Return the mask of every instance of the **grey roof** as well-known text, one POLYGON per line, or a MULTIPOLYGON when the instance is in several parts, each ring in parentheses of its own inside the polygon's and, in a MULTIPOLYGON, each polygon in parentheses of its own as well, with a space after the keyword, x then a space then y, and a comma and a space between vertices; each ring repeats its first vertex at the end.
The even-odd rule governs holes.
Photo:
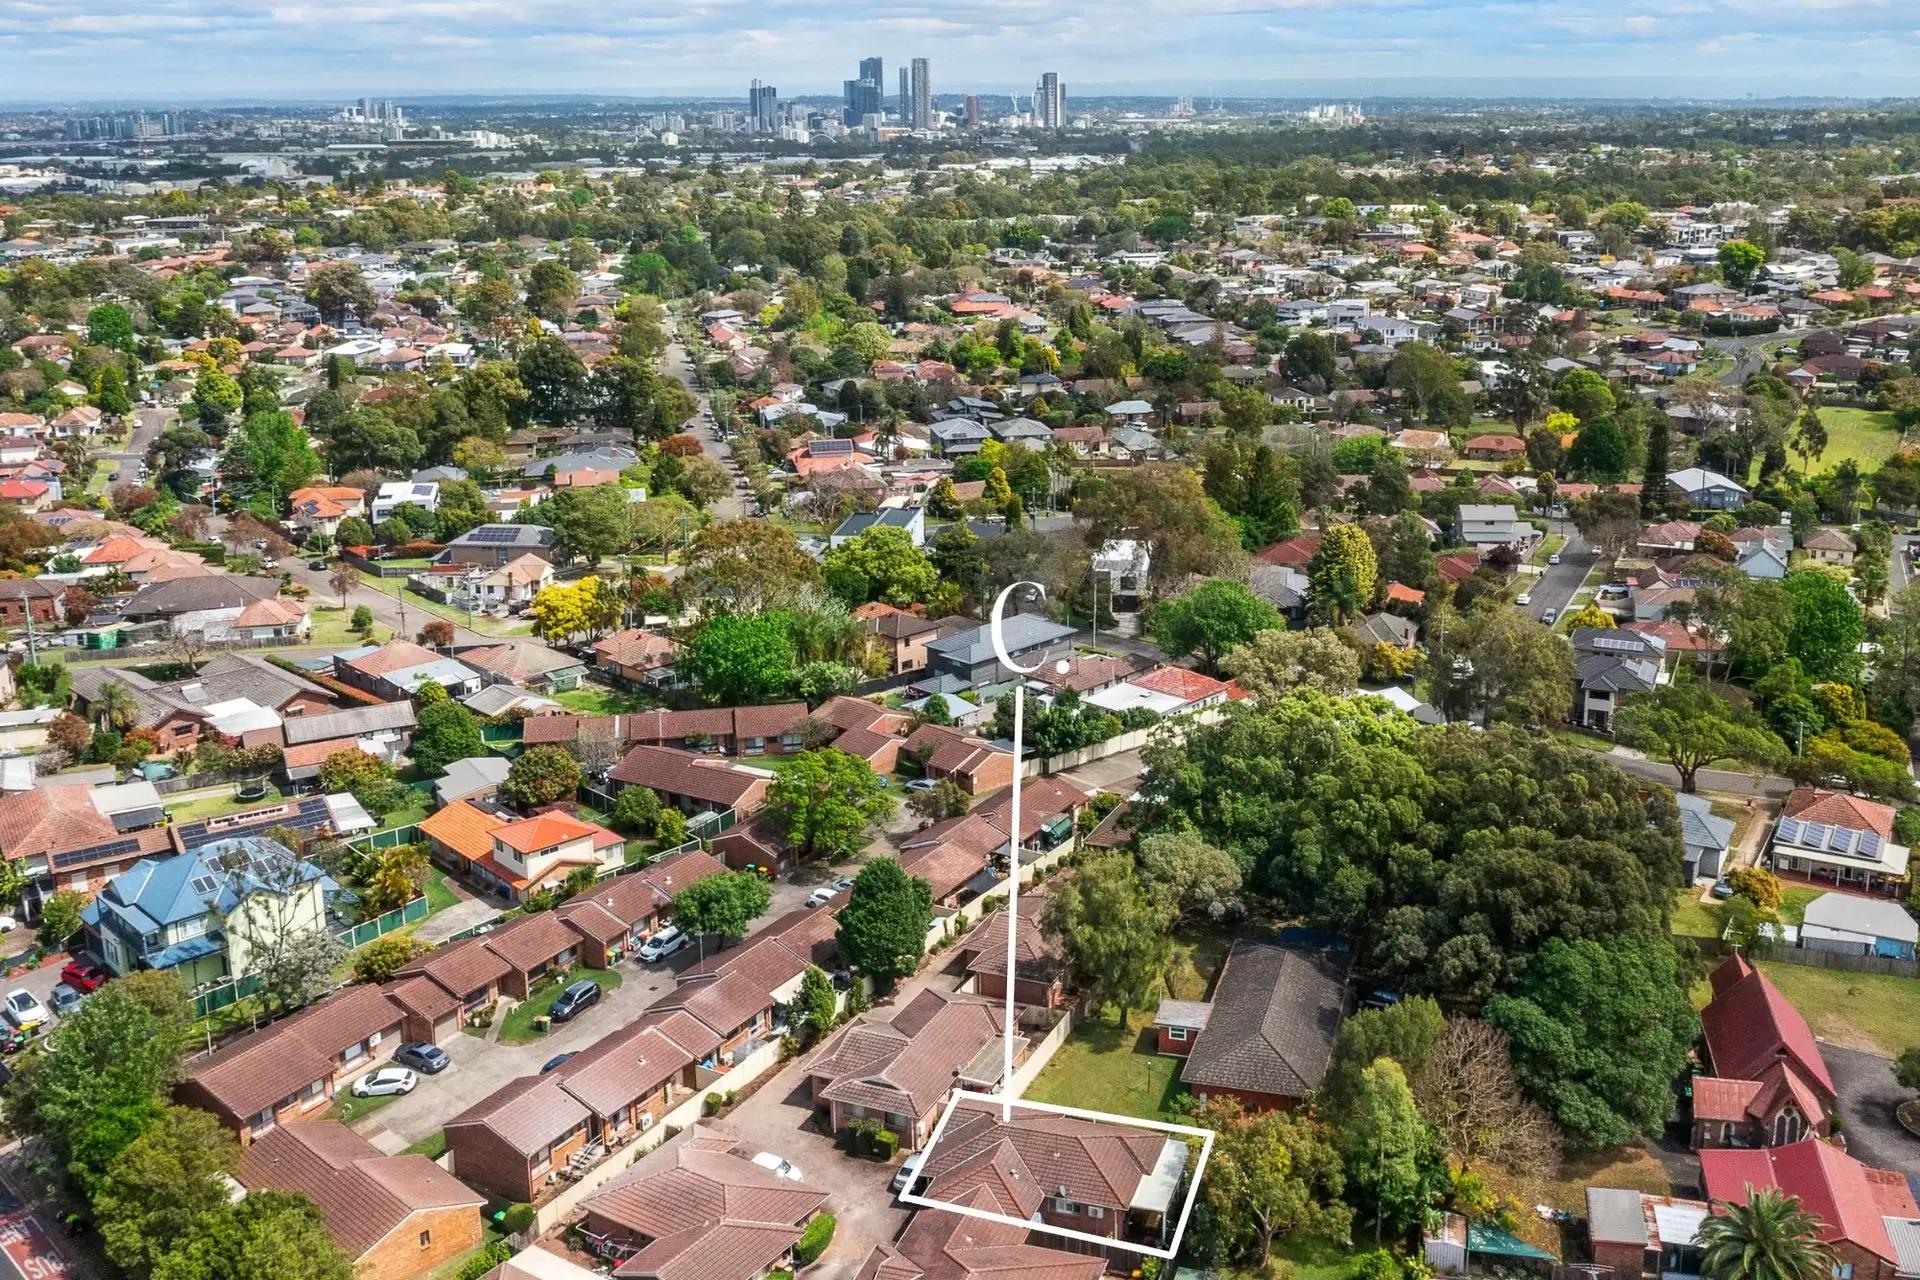
POLYGON ((252 603, 277 596, 280 588, 280 579, 230 574, 216 574, 207 576, 182 578, 141 586, 123 610, 123 616, 130 620, 171 617, 190 612, 244 608, 252 603))
POLYGON ((523 706, 531 708, 561 706, 560 702, 531 693, 515 685, 502 683, 488 686, 460 701, 470 710, 481 715, 499 715, 516 706, 523 706))
MULTIPOLYGON (((1075 628, 1054 622, 1038 614, 1017 614, 1003 619, 1003 632, 1009 654, 1062 641, 1075 633, 1075 628)), ((989 626, 983 625, 940 640, 929 642, 926 647, 930 654, 938 654, 966 665, 974 665, 991 660, 996 657, 989 626)))
POLYGON ((1746 488, 1728 477, 1713 471, 1690 466, 1668 474, 1669 483, 1687 493, 1700 492, 1715 488, 1729 489, 1743 494, 1747 492, 1746 488))
POLYGON ((1032 438, 1037 439, 1052 440, 1052 430, 1034 419, 1023 417, 1016 417, 990 424, 990 429, 995 437, 1001 440, 1032 438))
POLYGON ((447 765, 443 776, 434 783, 437 798, 443 806, 459 799, 498 787, 507 777, 511 762, 503 756, 483 756, 456 760, 447 765))
POLYGON ((835 529, 832 536, 842 538, 854 537, 872 527, 888 527, 906 530, 920 517, 920 508, 888 508, 872 512, 858 513, 850 516, 835 529))
POLYGON ((439 465, 414 472, 410 477, 411 482, 438 482, 461 481, 469 478, 468 472, 460 467, 449 465, 439 465))
POLYGON ((522 474, 529 477, 542 477, 550 467, 560 474, 584 469, 621 471, 637 462, 637 456, 630 450, 610 447, 586 452, 570 452, 550 457, 534 459, 523 466, 522 474))
POLYGON ((275 666, 260 656, 240 653, 221 653, 204 660, 196 677, 161 686, 163 692, 196 707, 243 697, 263 707, 275 708, 289 699, 302 693, 331 703, 332 695, 318 684, 275 666))
POLYGON ((553 546, 558 538, 553 528, 534 524, 490 523, 477 526, 449 542, 447 546, 526 547, 544 548, 553 546))
POLYGON ((1579 683, 1583 689, 1606 690, 1623 693, 1641 693, 1651 691, 1657 683, 1658 667, 1654 662, 1608 654, 1595 654, 1580 658, 1578 663, 1579 683))
POLYGON ((1343 1015, 1345 995, 1344 957, 1324 951, 1297 951, 1243 940, 1235 944, 1214 993, 1209 1024, 1195 1044, 1181 1076, 1183 1083, 1201 1088, 1211 1087, 1297 1098, 1318 1087, 1324 1079, 1343 1015))
POLYGON ((1589 1186, 1586 1191, 1590 1237, 1596 1243, 1619 1243, 1644 1247, 1650 1243, 1641 1193, 1635 1190, 1589 1186))
POLYGON ((1803 914, 1803 924, 1912 943, 1920 942, 1920 925, 1900 904, 1829 891, 1807 904, 1803 914))
POLYGON ((1736 826, 1734 821, 1712 814, 1710 801, 1701 796, 1677 792, 1674 797, 1679 814, 1684 846, 1690 849, 1700 848, 1724 851, 1729 848, 1736 826))
POLYGON ((1884 1217, 1883 1224, 1896 1253, 1897 1274, 1905 1276, 1920 1274, 1920 1219, 1884 1217))
POLYGON ((413 706, 408 702, 393 702, 366 706, 320 715, 291 717, 284 722, 285 737, 289 746, 414 727, 417 722, 413 706))
POLYGON ((1665 641, 1654 635, 1615 628, 1575 628, 1570 637, 1574 650, 1579 653, 1609 654, 1621 657, 1645 657, 1663 658, 1667 647, 1665 641))
POLYGON ((1408 619, 1383 612, 1370 616, 1354 628, 1356 636, 1364 640, 1403 646, 1412 643, 1417 633, 1417 626, 1408 619))

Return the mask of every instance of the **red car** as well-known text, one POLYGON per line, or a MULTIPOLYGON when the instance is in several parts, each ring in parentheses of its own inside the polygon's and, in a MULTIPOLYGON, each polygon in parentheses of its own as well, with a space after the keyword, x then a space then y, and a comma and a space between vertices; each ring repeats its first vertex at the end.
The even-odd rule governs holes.
POLYGON ((61 971, 61 980, 82 992, 91 992, 107 982, 113 976, 110 971, 99 965, 88 961, 75 960, 67 963, 61 971))

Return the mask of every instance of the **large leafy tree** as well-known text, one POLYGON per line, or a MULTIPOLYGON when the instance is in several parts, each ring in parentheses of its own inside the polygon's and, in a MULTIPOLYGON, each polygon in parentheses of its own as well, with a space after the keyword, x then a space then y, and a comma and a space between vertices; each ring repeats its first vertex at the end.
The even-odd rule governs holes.
POLYGON ((1864 632, 1863 613, 1842 581, 1819 570, 1809 569, 1790 572, 1783 585, 1792 605, 1791 626, 1788 641, 1788 653, 1799 660, 1806 674, 1813 680, 1846 680, 1856 672, 1859 660, 1857 651, 1864 632))
POLYGON ((1703 1272, 1720 1280, 1825 1280, 1835 1271, 1833 1250, 1821 1238, 1827 1224, 1804 1208, 1799 1199, 1773 1187, 1750 1189, 1745 1203, 1723 1201, 1701 1225, 1698 1235, 1703 1272))
POLYGON ((1356 690, 1362 674, 1360 659, 1354 648, 1332 629, 1322 627, 1295 632, 1276 629, 1263 630, 1225 654, 1219 666, 1258 703, 1273 703, 1293 689, 1304 687, 1339 696, 1356 690))
POLYGON ((1326 532, 1320 546, 1309 562, 1310 607, 1316 619, 1336 625, 1356 620, 1372 602, 1377 582, 1377 556, 1362 526, 1350 523, 1338 525, 1326 532))
POLYGON ((1688 1001, 1677 956, 1666 937, 1651 936, 1608 940, 1549 938, 1512 995, 1495 996, 1486 1006, 1487 1021, 1509 1037, 1513 1065, 1522 1084, 1579 1147, 1611 1147, 1660 1132, 1673 1108, 1672 1081, 1678 1076, 1700 1031, 1699 1018, 1688 1001))
POLYGON ((625 488, 617 484, 565 487, 556 491, 551 498, 524 512, 520 522, 544 525, 554 529, 560 549, 568 556, 585 560, 590 567, 629 546, 632 540, 631 504, 625 488))
POLYGON ((1276 609, 1238 580, 1215 577, 1156 607, 1150 617, 1154 636, 1172 657, 1198 654, 1207 671, 1217 671, 1223 654, 1254 639, 1259 633, 1285 625, 1276 609))
POLYGON ((1349 1236, 1352 1214, 1342 1197, 1345 1186, 1342 1161, 1325 1128, 1307 1115, 1246 1111, 1236 1099, 1217 1095, 1193 1112, 1194 1123, 1215 1131, 1214 1148, 1202 1186, 1207 1216, 1200 1247, 1224 1261, 1237 1261, 1252 1267, 1266 1267, 1275 1238, 1300 1236, 1341 1242, 1349 1236))
POLYGON ((527 344, 521 351, 515 366, 519 381, 527 393, 523 411, 538 421, 566 425, 586 412, 591 404, 589 374, 579 357, 562 338, 542 337, 527 344))
POLYGON ((1363 1072, 1381 1058, 1397 1062, 1409 1078, 1419 1078, 1445 1030, 1445 1018, 1437 1003, 1428 997, 1414 995, 1384 1009, 1364 1009, 1342 1023, 1321 1093, 1332 1115, 1348 1114, 1356 1107, 1363 1072))
POLYGON ((686 932, 699 936, 711 934, 725 938, 745 936, 754 920, 767 911, 772 902, 771 887, 758 873, 742 871, 704 877, 674 894, 674 922, 686 932))
POLYGON ((233 1137, 210 1113, 189 1108, 169 1107, 144 1133, 115 1158, 92 1208, 109 1260, 134 1275, 150 1275, 156 1261, 202 1231, 232 1204, 227 1177, 237 1169, 241 1152, 233 1137))
POLYGON ((1120 851, 1083 858, 1070 878, 1048 894, 1040 923, 1044 932, 1056 939, 1087 987, 1096 1006, 1111 1005, 1118 1010, 1122 1027, 1130 1027, 1132 1010, 1146 1006, 1172 961, 1172 907, 1151 894, 1136 874, 1131 857, 1120 851))
POLYGON ((1545 626, 1518 611, 1502 607, 1483 607, 1429 628, 1434 637, 1428 663, 1433 703, 1453 718, 1526 725, 1553 725, 1563 720, 1571 708, 1576 671, 1570 648, 1545 626))
POLYGON ((924 952, 926 937, 932 918, 931 891, 927 881, 908 875, 894 858, 881 856, 868 859, 856 876, 846 904, 839 914, 836 941, 840 954, 887 991, 900 978, 914 973, 924 952))
POLYGON ((875 525, 827 552, 821 563, 821 574, 830 590, 851 608, 875 600, 899 606, 922 602, 932 594, 939 581, 937 570, 924 552, 913 544, 907 530, 875 525))
POLYGON ((1118 539, 1133 540, 1145 553, 1146 576, 1151 588, 1157 592, 1195 576, 1216 576, 1232 571, 1244 562, 1239 529, 1205 493, 1199 478, 1190 468, 1168 464, 1150 464, 1118 473, 1075 499, 1074 512, 1086 522, 1089 545, 1098 547, 1118 539))
POLYGON ((820 566, 800 548, 792 531, 764 520, 741 519, 711 522, 696 533, 682 558, 682 574, 678 580, 690 597, 699 599, 707 607, 748 614, 792 604, 806 586, 820 582, 820 566))
POLYGON ((1435 1130, 1422 1118, 1400 1063, 1384 1056, 1360 1070, 1339 1127, 1349 1200, 1373 1223, 1375 1241, 1402 1236, 1417 1227, 1445 1183, 1444 1148, 1435 1130))
POLYGON ((1751 710, 1738 709, 1697 680, 1681 679, 1626 699, 1621 709, 1617 729, 1621 741, 1673 766, 1680 773, 1682 791, 1693 793, 1699 770, 1720 762, 1733 761, 1759 768, 1780 766, 1787 756, 1785 745, 1751 710))
POLYGON ((336 323, 342 320, 350 306, 361 321, 367 320, 378 305, 377 298, 359 266, 352 263, 341 262, 326 264, 315 269, 308 276, 307 297, 327 321, 336 323))
POLYGON ((709 700, 726 706, 766 701, 787 692, 795 677, 795 652, 785 614, 777 611, 752 617, 722 614, 708 620, 693 639, 681 664, 709 700))
POLYGON ((353 1261, 333 1239, 317 1206, 303 1195, 256 1189, 156 1260, 151 1273, 152 1280, 253 1280, 270 1275, 278 1280, 353 1280, 353 1261))
POLYGON ((790 759, 768 789, 762 815, 802 858, 824 857, 843 858, 858 852, 869 826, 889 820, 898 807, 871 766, 861 759, 830 747, 804 752, 790 759))
POLYGON ((276 410, 252 414, 229 436, 222 464, 226 482, 248 500, 257 515, 275 521, 283 514, 288 493, 303 486, 321 470, 321 460, 309 442, 306 430, 285 411, 276 410))
POLYGON ((569 798, 577 792, 582 776, 580 765, 565 749, 557 746, 542 745, 529 748, 513 761, 507 779, 501 784, 500 795, 510 803, 527 810, 569 798))
POLYGON ((425 707, 421 712, 410 750, 411 759, 422 774, 430 775, 442 772, 455 760, 478 757, 487 754, 477 721, 466 707, 451 699, 444 699, 425 707))

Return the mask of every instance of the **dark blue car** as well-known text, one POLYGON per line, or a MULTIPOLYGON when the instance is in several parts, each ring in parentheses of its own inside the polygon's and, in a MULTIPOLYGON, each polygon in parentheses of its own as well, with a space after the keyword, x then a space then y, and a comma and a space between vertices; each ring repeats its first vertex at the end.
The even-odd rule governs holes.
POLYGON ((597 984, 588 979, 582 979, 570 985, 554 998, 549 1007, 549 1016, 555 1023, 568 1021, 590 1006, 598 1002, 601 996, 601 990, 597 984))

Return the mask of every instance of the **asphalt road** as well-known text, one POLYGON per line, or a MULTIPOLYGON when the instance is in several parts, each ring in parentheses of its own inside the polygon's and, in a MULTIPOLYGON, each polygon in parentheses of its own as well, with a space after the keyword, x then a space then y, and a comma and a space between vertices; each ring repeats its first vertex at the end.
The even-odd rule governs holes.
POLYGON ((123 481, 131 483, 134 479, 134 469, 136 464, 145 460, 148 451, 163 429, 156 423, 152 425, 139 425, 136 416, 136 424, 127 445, 119 450, 100 454, 100 458, 114 462, 113 484, 123 481))
POLYGON ((1896 594, 1905 588, 1913 577, 1910 556, 1916 547, 1920 547, 1920 537, 1895 535, 1890 558, 1890 577, 1889 596, 1896 594))
POLYGON ((1564 614, 1594 563, 1589 546, 1570 524, 1557 523, 1552 526, 1554 532, 1569 535, 1570 541, 1560 550, 1561 564, 1546 566, 1542 575, 1532 579, 1526 590, 1530 603, 1524 609, 1531 617, 1540 618, 1550 609, 1558 616, 1564 614))
POLYGON ((1819 1050, 1834 1080, 1849 1151, 1869 1165, 1897 1170, 1908 1175, 1920 1174, 1920 1141, 1898 1124, 1893 1109, 1913 1096, 1894 1082, 1891 1059, 1857 1049, 1822 1043, 1819 1050))
MULTIPOLYGON (((703 455, 723 466, 732 480, 737 480, 740 473, 731 448, 722 437, 717 423, 707 414, 711 406, 710 397, 696 384, 692 361, 684 343, 676 338, 663 352, 660 363, 661 370, 682 383, 698 401, 700 413, 683 426, 683 430, 695 436, 701 443, 703 455)), ((748 513, 742 489, 736 488, 713 507, 715 518, 723 520, 737 519, 748 513)))

